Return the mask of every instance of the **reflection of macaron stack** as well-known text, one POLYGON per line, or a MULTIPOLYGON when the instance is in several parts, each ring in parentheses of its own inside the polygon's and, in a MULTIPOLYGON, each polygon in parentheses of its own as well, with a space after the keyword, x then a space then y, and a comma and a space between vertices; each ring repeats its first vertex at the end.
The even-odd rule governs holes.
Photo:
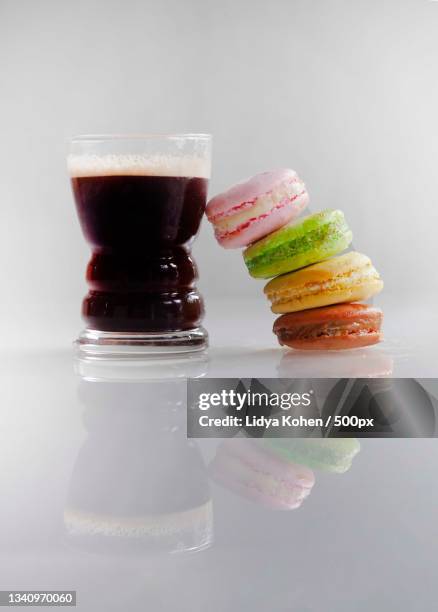
POLYGON ((295 462, 313 469, 330 472, 342 473, 348 471, 352 464, 353 458, 357 455, 360 450, 360 444, 356 438, 308 438, 304 439, 298 438, 263 438, 258 442, 264 447, 274 454, 274 456, 279 456, 286 460, 295 462))
POLYGON ((310 494, 315 480, 313 472, 305 466, 293 463, 286 457, 282 457, 280 453, 275 454, 268 451, 254 441, 246 438, 237 438, 227 440, 221 443, 209 468, 210 474, 214 481, 247 499, 274 510, 291 510, 300 507, 305 498, 310 494))
POLYGON ((352 234, 340 210, 326 210, 298 219, 296 218, 307 204, 308 196, 304 185, 293 170, 281 170, 258 175, 211 199, 207 206, 207 216, 214 226, 218 242, 226 248, 247 247, 242 255, 251 275, 256 278, 274 278, 267 283, 264 291, 271 303, 272 312, 281 314, 273 326, 280 344, 299 349, 340 349, 362 347, 380 342, 381 310, 362 304, 350 304, 359 300, 367 300, 382 289, 383 283, 368 257, 359 253, 352 252, 340 255, 352 242, 352 234), (289 313, 301 313, 294 316, 289 313))

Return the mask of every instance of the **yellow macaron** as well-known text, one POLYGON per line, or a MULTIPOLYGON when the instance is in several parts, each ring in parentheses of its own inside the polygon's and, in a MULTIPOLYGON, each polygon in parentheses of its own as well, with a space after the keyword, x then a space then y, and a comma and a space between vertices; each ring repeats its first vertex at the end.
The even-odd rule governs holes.
POLYGON ((271 303, 271 310, 275 313, 288 313, 340 303, 366 300, 381 291, 383 287, 383 282, 368 256, 355 252, 350 252, 316 264, 312 265, 297 271, 279 276, 273 279, 266 284, 264 291, 271 303))

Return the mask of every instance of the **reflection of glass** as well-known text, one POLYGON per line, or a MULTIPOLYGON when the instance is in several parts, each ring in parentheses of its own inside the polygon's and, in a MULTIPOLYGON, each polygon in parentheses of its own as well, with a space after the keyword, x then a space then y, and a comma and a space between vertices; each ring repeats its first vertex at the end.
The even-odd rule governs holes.
POLYGON ((207 475, 203 460, 195 443, 187 439, 185 432, 185 382, 101 382, 81 381, 79 393, 85 407, 84 420, 88 435, 78 455, 70 483, 64 518, 67 532, 72 541, 91 549, 112 550, 177 552, 200 550, 210 545, 212 540, 212 508, 207 475))
POLYGON ((190 246, 198 231, 206 203, 208 178, 210 174, 210 136, 198 134, 177 135, 101 136, 82 136, 72 140, 68 164, 78 214, 84 235, 93 250, 87 270, 87 279, 90 291, 84 300, 82 311, 87 328, 78 341, 83 351, 115 353, 136 351, 141 353, 188 352, 205 348, 208 336, 201 326, 204 311, 202 298, 196 289, 197 268, 190 254, 190 246))

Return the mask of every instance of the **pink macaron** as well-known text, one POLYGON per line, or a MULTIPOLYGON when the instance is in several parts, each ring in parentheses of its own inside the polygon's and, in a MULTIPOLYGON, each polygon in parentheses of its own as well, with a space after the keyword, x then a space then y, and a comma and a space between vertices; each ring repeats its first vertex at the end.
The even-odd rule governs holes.
POLYGON ((216 455, 209 467, 211 478, 216 482, 243 497, 275 510, 289 510, 298 508, 310 493, 315 481, 314 473, 307 467, 295 464, 271 453, 251 440, 244 438, 237 438, 224 441, 218 448, 216 455))
POLYGON ((206 208, 207 217, 214 227, 216 237, 220 245, 226 248, 238 248, 247 246, 281 227, 295 218, 307 206, 309 198, 305 185, 294 170, 288 169, 281 169, 259 174, 232 187, 223 193, 216 196, 209 201, 206 208))

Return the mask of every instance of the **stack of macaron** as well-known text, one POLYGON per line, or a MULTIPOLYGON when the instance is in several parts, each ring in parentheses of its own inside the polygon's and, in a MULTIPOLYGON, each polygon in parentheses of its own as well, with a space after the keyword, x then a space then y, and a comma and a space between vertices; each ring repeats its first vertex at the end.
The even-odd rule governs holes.
POLYGON ((383 283, 368 257, 360 253, 350 251, 342 254, 351 244, 352 234, 341 211, 329 209, 305 216, 299 216, 310 201, 306 187, 295 171, 288 168, 259 174, 212 198, 207 205, 206 214, 213 226, 218 243, 225 248, 244 248, 243 257, 250 274, 255 278, 271 279, 263 289, 271 304, 271 310, 280 316, 275 320, 273 330, 281 344, 292 348, 320 350, 356 348, 375 344, 381 340, 381 326, 383 315, 380 309, 361 303, 381 291, 383 283))

